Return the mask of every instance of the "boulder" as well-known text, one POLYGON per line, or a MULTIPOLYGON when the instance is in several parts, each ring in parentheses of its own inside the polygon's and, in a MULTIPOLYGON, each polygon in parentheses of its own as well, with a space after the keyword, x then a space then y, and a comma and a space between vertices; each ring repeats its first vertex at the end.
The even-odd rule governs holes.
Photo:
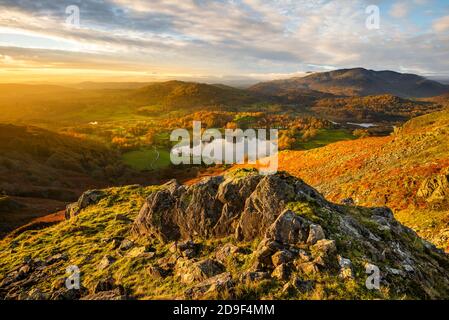
POLYGON ((181 258, 176 262, 175 271, 175 276, 179 278, 182 283, 190 284, 196 282, 205 280, 216 275, 225 272, 225 267, 221 263, 215 260, 211 259, 205 259, 197 262, 193 262, 185 258, 181 258))
POLYGON ((283 293, 286 294, 292 295, 298 293, 306 293, 311 291, 314 289, 315 283, 312 281, 308 280, 304 280, 297 276, 294 276, 290 281, 285 284, 282 290, 283 293))
POLYGON ((211 298, 217 298, 221 296, 219 295, 228 297, 234 285, 230 272, 225 272, 208 279, 207 279, 191 288, 185 291, 185 297, 188 299, 198 299, 204 296, 211 298))
POLYGON ((319 225, 315 224, 311 224, 309 227, 309 232, 307 240, 307 243, 313 245, 318 241, 324 239, 325 239, 325 234, 323 228, 319 225))
POLYGON ((117 260, 113 257, 109 255, 105 255, 102 259, 98 265, 98 269, 101 270, 103 270, 107 268, 113 263, 117 260))
POLYGON ((243 283, 248 282, 250 283, 268 279, 270 278, 270 274, 267 272, 245 272, 241 274, 239 278, 239 281, 243 283))
POLYGON ((146 247, 144 246, 139 246, 141 247, 136 247, 130 250, 126 253, 126 257, 133 258, 142 258, 151 259, 156 254, 153 252, 148 252, 146 247))
POLYGON ((94 288, 94 293, 104 292, 105 291, 109 291, 113 290, 116 286, 115 284, 115 280, 111 277, 108 278, 99 280, 95 285, 94 288))
POLYGON ((264 235, 265 231, 276 219, 282 211, 288 201, 294 198, 295 193, 294 186, 288 184, 285 180, 275 174, 274 176, 267 176, 262 179, 246 202, 244 211, 241 215, 239 222, 239 233, 238 238, 242 240, 249 241, 264 235))
POLYGON ((324 268, 330 269, 338 267, 337 254, 337 250, 336 245, 334 240, 323 239, 318 241, 315 245, 311 246, 311 250, 314 258, 314 262, 318 265, 324 268))
POLYGON ((301 201, 312 200, 318 203, 326 203, 316 190, 307 185, 303 181, 284 174, 278 174, 264 177, 245 171, 241 177, 238 173, 206 178, 195 184, 188 186, 180 186, 174 181, 164 185, 148 197, 133 224, 132 231, 137 236, 155 236, 164 242, 184 240, 189 239, 194 236, 206 239, 214 237, 223 237, 234 235, 240 240, 251 241, 258 237, 263 237, 267 229, 278 217, 284 210, 286 204, 292 201, 301 201))
POLYGON ((294 259, 294 254, 291 252, 287 250, 282 250, 277 252, 271 257, 273 265, 276 267, 282 264, 286 264, 290 262, 294 259))
POLYGON ((305 263, 300 263, 296 265, 296 269, 301 273, 305 275, 312 275, 317 274, 320 272, 316 263, 312 262, 303 262, 305 263))
POLYGON ((421 184, 418 190, 416 196, 422 198, 429 203, 448 202, 449 194, 449 172, 443 172, 442 173, 430 177, 424 180, 421 184))
POLYGON ((307 235, 306 231, 307 229, 307 221, 293 212, 294 211, 286 210, 280 214, 274 222, 269 228, 267 232, 266 237, 273 240, 285 245, 292 244, 296 244, 300 242, 305 242, 307 235))
POLYGON ((271 276, 279 280, 284 281, 289 279, 291 275, 292 271, 292 266, 288 264, 280 264, 275 268, 271 274, 271 276))
POLYGON ((68 205, 67 205, 65 213, 65 219, 67 220, 78 215, 81 211, 89 206, 96 204, 102 199, 105 195, 104 191, 100 190, 89 190, 85 192, 81 195, 81 196, 76 203, 72 203, 68 205))
POLYGON ((214 228, 214 235, 218 237, 226 236, 234 233, 235 228, 241 213, 244 209, 246 200, 254 190, 262 177, 259 175, 252 172, 247 175, 243 178, 239 178, 234 176, 226 178, 220 185, 217 192, 217 199, 223 203, 223 208, 219 219, 214 228))
POLYGON ((166 277, 168 272, 164 269, 159 266, 155 265, 151 266, 149 266, 146 270, 150 277, 154 279, 162 279, 166 277))
POLYGON ((154 192, 147 198, 136 219, 133 224, 132 231, 134 234, 139 236, 146 235, 153 235, 165 242, 176 240, 178 240, 180 236, 180 229, 176 222, 176 211, 175 207, 176 201, 173 188, 177 188, 172 184, 162 186, 161 190, 154 192))
POLYGON ((196 243, 192 240, 188 240, 177 245, 177 250, 181 255, 182 256, 190 259, 198 255, 200 251, 201 245, 196 243))
POLYGON ((213 236, 214 232, 213 230, 220 218, 223 206, 223 203, 217 199, 218 188, 223 181, 223 176, 218 176, 216 177, 210 177, 206 178, 194 185, 187 187, 184 193, 179 198, 176 212, 178 212, 178 217, 177 221, 180 229, 181 237, 185 239, 193 235, 197 235, 203 238, 209 238, 213 236))
POLYGON ((228 243, 224 245, 217 250, 215 256, 218 261, 222 263, 225 263, 230 257, 232 258, 233 256, 241 251, 240 248, 230 243, 228 243))
POLYGON ((82 287, 79 289, 70 289, 62 288, 52 293, 51 297, 49 298, 52 300, 78 300, 82 297, 88 294, 88 290, 86 288, 82 287))
POLYGON ((43 292, 39 289, 37 288, 35 288, 31 290, 30 291, 28 294, 27 300, 48 300, 49 298, 48 294, 47 294, 43 292))

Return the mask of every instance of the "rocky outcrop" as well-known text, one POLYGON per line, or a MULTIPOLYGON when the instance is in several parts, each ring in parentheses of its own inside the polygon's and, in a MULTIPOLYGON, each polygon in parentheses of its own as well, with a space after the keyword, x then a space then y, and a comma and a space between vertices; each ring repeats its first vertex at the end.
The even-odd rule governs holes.
MULTIPOLYGON (((105 210, 88 210, 83 213, 83 218, 64 222, 49 231, 65 235, 72 230, 76 232, 72 239, 69 233, 62 246, 55 241, 48 241, 51 248, 39 243, 39 256, 19 256, 10 267, 3 267, 0 276, 0 299, 128 299, 133 298, 242 299, 277 298, 300 299, 358 299, 362 298, 383 299, 434 299, 449 298, 449 260, 446 254, 418 237, 415 232, 399 223, 389 208, 371 208, 332 204, 302 181, 282 173, 270 176, 259 176, 256 171, 238 170, 224 176, 209 178, 190 186, 183 186, 173 181, 159 187, 151 187, 137 203, 144 203, 139 213, 136 206, 125 207, 122 202, 112 210, 108 201, 99 201, 94 208, 99 209, 106 203, 105 210), (62 274, 74 262, 83 270, 93 270, 79 290, 67 289, 62 274), (377 270, 380 290, 367 287, 368 276, 377 270), (84 250, 70 247, 73 240, 84 250), (132 225, 127 222, 129 218, 135 218, 132 225), (92 226, 94 221, 98 224, 95 230, 92 226), (124 216, 117 220, 117 214, 124 216)), ((34 233, 9 241, 3 248, 16 257, 19 248, 32 246, 37 237, 34 233)))
POLYGON ((428 178, 423 181, 417 193, 417 197, 424 198, 426 202, 433 204, 449 204, 449 168, 447 168, 439 174, 428 178))
POLYGON ((71 219, 71 218, 76 216, 84 209, 91 205, 98 203, 104 196, 104 192, 100 190, 91 190, 84 192, 78 200, 77 202, 67 205, 65 213, 65 219, 71 219))
POLYGON ((196 262, 193 261, 186 258, 182 258, 177 260, 175 268, 175 277, 179 278, 181 282, 188 284, 204 280, 221 273, 225 270, 224 266, 219 262, 215 260, 211 259, 206 259, 196 262))
MULTIPOLYGON (((259 245, 251 254, 252 266, 237 277, 240 281, 262 281, 267 278, 285 282, 284 292, 311 290, 315 284, 313 280, 301 280, 325 275, 348 281, 356 279, 355 270, 364 273, 364 265, 372 265, 381 270, 383 285, 394 289, 396 293, 413 294, 428 298, 449 297, 449 260, 445 254, 396 221, 389 208, 361 208, 350 205, 337 205, 328 202, 315 190, 300 180, 283 173, 263 177, 252 171, 241 170, 224 176, 209 178, 191 186, 181 186, 173 181, 163 186, 148 198, 134 223, 132 230, 136 238, 154 236, 165 242, 186 239, 202 240, 233 236, 235 241, 243 243, 259 239, 259 245)), ((197 250, 190 255, 182 254, 179 247, 174 250, 172 270, 182 283, 199 285, 188 294, 195 297, 201 292, 205 293, 215 280, 208 280, 227 271, 226 266, 230 258, 241 254, 239 247, 228 243, 217 248, 213 256, 220 260, 191 258, 202 254, 197 250)), ((225 280, 226 287, 231 286, 233 282, 225 280)), ((183 246, 193 249, 192 245, 185 242, 183 246)))
POLYGON ((152 235, 165 242, 169 241, 187 239, 193 236, 198 236, 202 238, 223 237, 235 234, 238 239, 248 241, 264 235, 265 231, 276 219, 288 203, 298 201, 304 201, 312 199, 325 206, 329 205, 317 191, 298 179, 283 174, 262 177, 255 172, 242 170, 237 173, 208 178, 192 186, 182 186, 173 181, 164 185, 147 199, 133 225, 134 234, 140 236, 152 235))

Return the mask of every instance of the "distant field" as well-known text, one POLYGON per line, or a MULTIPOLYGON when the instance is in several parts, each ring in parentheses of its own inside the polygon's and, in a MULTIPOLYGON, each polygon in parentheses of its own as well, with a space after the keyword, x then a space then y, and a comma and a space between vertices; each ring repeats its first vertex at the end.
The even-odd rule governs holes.
POLYGON ((307 150, 322 147, 335 142, 347 140, 351 140, 356 139, 349 130, 343 129, 320 129, 317 135, 309 141, 305 142, 298 140, 296 144, 294 149, 307 150))
POLYGON ((134 169, 142 171, 145 170, 155 170, 164 168, 170 165, 170 154, 168 150, 162 149, 148 149, 144 148, 146 149, 142 149, 125 153, 122 157, 124 163, 128 165, 134 169))

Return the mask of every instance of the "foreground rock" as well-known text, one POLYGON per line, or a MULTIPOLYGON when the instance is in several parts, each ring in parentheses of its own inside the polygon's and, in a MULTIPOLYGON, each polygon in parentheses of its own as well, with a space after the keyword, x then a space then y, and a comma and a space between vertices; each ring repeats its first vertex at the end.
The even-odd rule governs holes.
POLYGON ((287 203, 312 199, 325 206, 329 205, 318 192, 298 179, 281 174, 263 177, 254 172, 243 176, 232 175, 207 178, 193 186, 182 186, 173 181, 163 185, 160 191, 156 192, 149 197, 142 208, 133 226, 133 232, 140 236, 153 235, 164 241, 188 239, 193 235, 197 235, 203 238, 222 237, 236 234, 239 240, 249 241, 264 235, 265 231, 276 219, 283 210, 287 203))
MULTIPOLYGON (((47 231, 25 234, 5 244, 0 243, 0 247, 15 259, 9 266, 0 265, 0 299, 84 299, 93 300, 140 299, 372 299, 449 299, 449 260, 446 254, 420 238, 411 230, 397 222, 389 208, 364 208, 351 205, 339 205, 328 202, 315 190, 300 180, 282 173, 271 176, 259 176, 255 171, 239 170, 220 177, 209 178, 190 186, 183 186, 173 181, 156 188, 128 204, 127 199, 138 189, 126 188, 121 195, 116 189, 108 201, 95 202, 90 196, 80 202, 96 208, 83 213, 82 219, 71 219, 47 231), (88 279, 79 290, 66 289, 64 275, 67 267, 75 263, 83 271, 82 276, 88 279), (24 248, 36 256, 20 255, 24 248), (112 199, 121 199, 115 208, 112 199), (133 224, 123 223, 130 218, 134 219, 133 224), (58 240, 62 237, 64 241, 60 246, 58 240), (124 216, 120 219, 116 219, 118 213, 124 216)), ((108 197, 108 190, 100 192, 102 197, 108 197)))
MULTIPOLYGON (((399 297, 401 294, 431 298, 449 297, 449 260, 445 254, 420 238, 410 229, 397 222, 388 208, 362 208, 329 203, 315 190, 300 180, 282 173, 263 177, 254 172, 244 170, 224 176, 208 178, 192 186, 182 186, 173 181, 165 185, 147 199, 133 225, 132 231, 136 237, 156 237, 161 241, 177 241, 195 236, 201 239, 211 239, 230 236, 243 243, 260 238, 258 247, 251 255, 253 263, 250 269, 234 277, 238 279, 266 279, 266 277, 291 284, 285 287, 285 292, 306 291, 315 286, 316 278, 333 277, 339 281, 358 281, 364 284, 368 276, 365 266, 370 263, 381 271, 381 283, 399 297), (356 269, 363 278, 355 279, 356 269)), ((227 270, 221 267, 205 276, 199 261, 186 269, 185 262, 177 262, 177 274, 184 282, 191 283, 200 282, 227 270)), ((228 244, 216 249, 216 257, 225 264, 229 257, 238 255, 238 247, 228 244)))

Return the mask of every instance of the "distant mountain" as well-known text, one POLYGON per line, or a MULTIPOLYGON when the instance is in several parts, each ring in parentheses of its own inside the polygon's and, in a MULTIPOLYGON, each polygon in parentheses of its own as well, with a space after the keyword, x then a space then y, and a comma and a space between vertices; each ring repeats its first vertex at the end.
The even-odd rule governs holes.
POLYGON ((141 88, 150 84, 152 83, 148 82, 82 82, 77 84, 71 85, 71 87, 80 89, 99 90, 106 89, 104 90, 109 90, 116 89, 114 90, 136 89, 141 88))
POLYGON ((301 93, 305 90, 317 91, 330 94, 346 96, 361 96, 387 94, 408 98, 413 97, 420 98, 440 95, 449 92, 449 86, 425 78, 414 74, 406 74, 390 71, 379 71, 369 70, 362 68, 356 68, 352 69, 344 69, 320 73, 314 73, 308 76, 260 83, 250 88, 251 91, 262 94, 268 94, 290 92, 296 92, 301 93))
POLYGON ((208 84, 177 81, 169 81, 167 82, 155 83, 139 89, 132 94, 132 98, 136 100, 141 104, 154 105, 161 105, 168 109, 201 107, 218 105, 235 106, 240 106, 246 104, 250 104, 261 101, 254 93, 220 84, 216 84, 212 85, 208 84))

